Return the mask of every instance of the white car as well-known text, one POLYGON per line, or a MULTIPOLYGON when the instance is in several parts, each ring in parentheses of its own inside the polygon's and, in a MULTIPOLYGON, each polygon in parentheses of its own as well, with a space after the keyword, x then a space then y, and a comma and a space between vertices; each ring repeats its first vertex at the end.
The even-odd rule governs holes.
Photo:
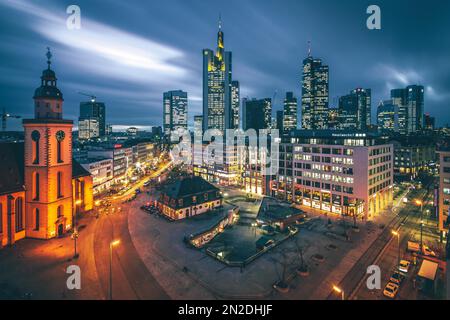
POLYGON ((406 274, 408 273, 411 262, 406 260, 401 260, 398 268, 400 269, 398 270, 406 274))
POLYGON ((389 282, 386 286, 383 292, 383 293, 386 297, 394 299, 397 294, 399 289, 399 287, 397 284, 390 282, 389 282))

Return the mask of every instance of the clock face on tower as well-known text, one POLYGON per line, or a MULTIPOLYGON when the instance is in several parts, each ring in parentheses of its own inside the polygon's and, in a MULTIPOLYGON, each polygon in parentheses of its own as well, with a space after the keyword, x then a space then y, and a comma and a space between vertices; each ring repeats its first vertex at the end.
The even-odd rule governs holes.
POLYGON ((63 141, 65 138, 65 132, 60 130, 60 132, 59 130, 56 134, 56 139, 59 141, 63 141))

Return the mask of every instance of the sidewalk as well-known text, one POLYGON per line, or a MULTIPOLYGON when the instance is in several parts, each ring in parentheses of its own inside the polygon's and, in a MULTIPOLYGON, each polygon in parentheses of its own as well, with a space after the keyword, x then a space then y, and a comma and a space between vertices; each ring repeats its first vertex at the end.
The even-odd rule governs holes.
POLYGON ((80 235, 78 242, 78 251, 80 255, 78 260, 72 260, 74 249, 74 244, 69 234, 62 238, 47 240, 24 239, 9 248, 0 249, 0 299, 31 299, 35 300, 48 299, 52 300, 103 299, 99 288, 94 259, 92 259, 93 233, 95 223, 90 216, 79 219, 80 235), (81 270, 81 290, 67 290, 66 280, 70 275, 66 273, 68 265, 78 265, 81 270))

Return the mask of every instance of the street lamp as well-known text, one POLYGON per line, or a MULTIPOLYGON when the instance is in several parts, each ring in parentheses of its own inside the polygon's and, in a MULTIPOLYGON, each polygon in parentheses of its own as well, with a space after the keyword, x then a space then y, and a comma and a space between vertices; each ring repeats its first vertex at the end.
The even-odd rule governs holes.
POLYGON ((392 235, 397 237, 398 241, 398 263, 397 268, 399 268, 400 264, 400 234, 399 230, 395 231, 396 230, 392 230, 392 235))
POLYGON ((423 202, 420 200, 416 200, 415 202, 419 207, 420 205, 420 253, 423 254, 423 202))
POLYGON ((341 300, 345 300, 344 291, 340 288, 334 285, 333 284, 333 289, 336 293, 341 294, 341 300))
POLYGON ((82 201, 80 200, 76 200, 74 203, 72 213, 73 232, 72 237, 74 241, 74 254, 73 258, 76 259, 78 258, 77 247, 77 239, 79 235, 78 233, 77 226, 77 222, 76 218, 77 214, 77 206, 81 205, 82 203, 82 201))
POLYGON ((110 242, 110 276, 109 297, 111 301, 113 297, 112 278, 112 255, 113 247, 114 247, 120 244, 120 240, 114 240, 110 242))
POLYGON ((423 228, 424 222, 421 218, 420 225, 420 251, 422 255, 423 253, 423 228))

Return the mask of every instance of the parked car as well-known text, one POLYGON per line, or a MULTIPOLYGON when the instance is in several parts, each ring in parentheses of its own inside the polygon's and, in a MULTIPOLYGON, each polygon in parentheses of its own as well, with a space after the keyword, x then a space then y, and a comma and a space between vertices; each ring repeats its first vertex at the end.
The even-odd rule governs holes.
POLYGON ((151 185, 151 181, 149 180, 147 181, 143 184, 145 187, 147 187, 151 185))
MULTIPOLYGON (((408 251, 413 252, 420 253, 420 243, 412 241, 408 241, 407 247, 408 251)), ((423 245, 423 255, 427 256, 431 256, 435 257, 436 255, 437 254, 428 247, 429 246, 423 245)))
POLYGON ((411 262, 406 260, 401 260, 398 268, 400 269, 398 270, 406 274, 408 273, 411 262))
POLYGON ((399 271, 395 271, 391 276, 389 281, 398 285, 402 285, 401 284, 405 278, 405 276, 400 272, 399 271))
POLYGON ((399 286, 396 284, 392 282, 389 282, 386 286, 383 292, 384 296, 394 299, 397 294, 399 289, 399 286))

